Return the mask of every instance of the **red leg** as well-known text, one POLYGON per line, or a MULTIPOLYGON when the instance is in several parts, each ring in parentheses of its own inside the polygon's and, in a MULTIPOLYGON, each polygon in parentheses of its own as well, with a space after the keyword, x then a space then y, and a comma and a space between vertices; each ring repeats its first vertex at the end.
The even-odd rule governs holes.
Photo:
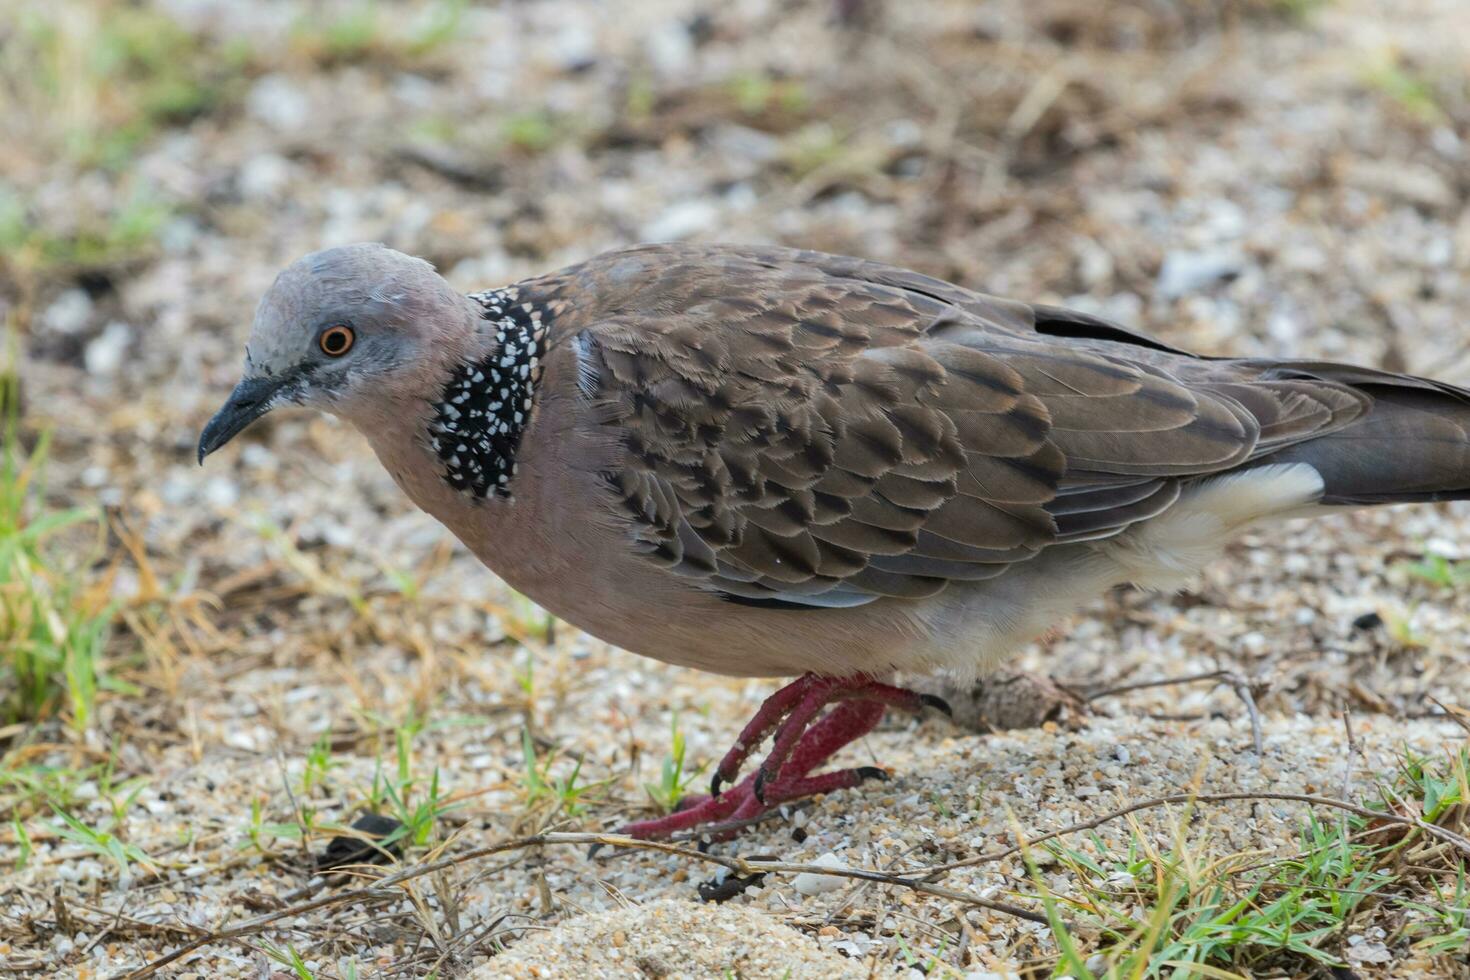
POLYGON ((641 839, 663 839, 681 831, 690 830, 702 824, 724 822, 735 818, 736 812, 750 795, 738 792, 746 784, 742 783, 719 798, 701 797, 663 817, 631 823, 618 829, 618 833, 641 839))
MULTIPOLYGON (((814 775, 810 773, 843 747, 875 728, 888 705, 916 710, 929 705, 948 712, 948 705, 934 696, 917 694, 866 678, 832 679, 807 675, 767 699, 721 764, 712 782, 712 795, 687 799, 678 811, 663 818, 637 822, 622 828, 620 832, 644 839, 663 838, 704 825, 732 823, 758 816, 774 804, 854 786, 870 778, 886 778, 886 772, 875 767, 859 767, 814 775), (733 779, 752 748, 779 726, 774 747, 759 769, 721 795, 720 782, 733 779), (834 701, 839 703, 817 721, 821 711, 834 701)), ((736 831, 715 826, 709 839, 727 839, 736 831)))
POLYGON ((815 776, 809 774, 843 747, 872 731, 881 720, 886 708, 880 703, 858 701, 840 704, 808 730, 782 766, 778 778, 763 783, 758 772, 752 786, 752 795, 767 803, 776 804, 803 797, 855 786, 869 778, 888 778, 883 770, 873 767, 838 770, 815 776))
POLYGON ((771 777, 822 708, 834 701, 867 700, 915 711, 927 706, 951 713, 949 706, 937 696, 919 694, 878 682, 861 675, 851 678, 827 678, 806 674, 782 688, 766 699, 718 766, 711 782, 711 795, 719 797, 721 785, 735 781, 741 768, 754 748, 779 726, 776 745, 762 768, 769 770, 767 780, 771 777))
POLYGON ((792 778, 783 777, 777 783, 768 785, 765 789, 766 804, 775 805, 797 799, 854 787, 870 779, 885 781, 891 778, 884 769, 872 765, 826 772, 815 776, 792 778))
POLYGON ((758 770, 753 789, 758 799, 764 799, 764 787, 780 777, 782 768, 819 712, 833 701, 860 701, 876 702, 878 710, 868 730, 877 724, 885 705, 916 711, 926 706, 935 706, 949 714, 948 705, 933 695, 920 694, 861 677, 850 679, 815 679, 801 700, 791 711, 777 732, 772 749, 758 770))
MULTIPOLYGON (((783 768, 783 772, 794 779, 806 776, 843 747, 873 730, 882 718, 884 706, 871 702, 853 701, 841 704, 808 729, 783 768)), ((710 800, 724 798, 700 795, 686 797, 679 803, 676 813, 699 806, 710 800)), ((784 796, 775 803, 830 790, 814 789, 807 792, 784 796)), ((750 776, 740 784, 748 790, 752 788, 750 776)))
POLYGON ((721 830, 718 826, 759 816, 773 805, 807 796, 853 787, 870 778, 888 778, 882 770, 872 767, 839 770, 815 776, 806 775, 847 744, 872 730, 881 718, 884 706, 871 702, 848 702, 838 706, 809 729, 787 762, 781 779, 769 786, 764 800, 755 796, 754 787, 757 775, 752 773, 718 797, 704 796, 686 798, 675 812, 665 817, 634 823, 620 829, 620 833, 647 839, 663 838, 704 825, 712 825, 709 840, 723 840, 734 836, 735 829, 721 830))
POLYGON ((719 797, 722 784, 735 782, 742 767, 753 749, 760 744, 805 697, 814 683, 820 683, 816 675, 806 674, 777 691, 767 698, 741 732, 716 769, 711 782, 711 796, 719 797))

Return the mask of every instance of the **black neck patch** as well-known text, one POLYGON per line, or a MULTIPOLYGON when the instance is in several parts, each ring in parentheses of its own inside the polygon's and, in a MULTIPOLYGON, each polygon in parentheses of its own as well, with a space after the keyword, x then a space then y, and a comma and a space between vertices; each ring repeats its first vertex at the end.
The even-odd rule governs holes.
POLYGON ((518 303, 515 286, 470 296, 484 308, 484 318, 496 333, 494 349, 487 357, 461 365, 446 383, 429 426, 430 445, 445 466, 443 477, 451 486, 481 499, 491 496, 510 497, 510 483, 517 470, 516 451, 533 409, 536 384, 540 379, 546 332, 539 309, 532 303, 518 303))

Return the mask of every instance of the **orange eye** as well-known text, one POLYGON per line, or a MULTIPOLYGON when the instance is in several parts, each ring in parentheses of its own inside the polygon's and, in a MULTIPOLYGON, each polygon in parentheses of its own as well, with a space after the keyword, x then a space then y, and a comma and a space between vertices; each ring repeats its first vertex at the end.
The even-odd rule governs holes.
POLYGON ((345 325, 340 324, 329 327, 320 334, 319 341, 320 349, 330 357, 339 357, 346 354, 352 348, 355 338, 352 329, 345 325))

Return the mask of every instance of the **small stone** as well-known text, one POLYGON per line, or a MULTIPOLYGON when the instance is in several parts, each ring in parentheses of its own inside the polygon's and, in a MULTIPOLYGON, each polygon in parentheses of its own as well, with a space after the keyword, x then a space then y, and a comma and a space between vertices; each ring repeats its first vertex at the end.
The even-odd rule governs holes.
POLYGON ((1156 290, 1163 299, 1176 299, 1201 290, 1218 282, 1235 278, 1243 270, 1243 258, 1234 248, 1210 251, 1174 251, 1166 255, 1158 277, 1156 290))
POLYGON ((309 100, 299 86, 284 76, 276 74, 262 76, 253 86, 246 100, 247 109, 251 115, 278 130, 288 131, 300 129, 306 122, 310 114, 309 100))
POLYGON ((719 220, 719 211, 713 204, 703 200, 690 200, 674 204, 653 220, 642 227, 641 236, 644 240, 654 242, 679 240, 713 229, 719 220))
POLYGON ((1350 960, 1362 963, 1386 963, 1392 961, 1392 953, 1382 942, 1368 942, 1362 936, 1356 935, 1349 938, 1349 946, 1346 952, 1346 957, 1350 960))
POLYGON ((595 65, 598 57, 598 38, 587 24, 574 20, 564 24, 551 41, 550 52, 552 59, 560 70, 573 73, 582 71, 595 65))
POLYGON ((1455 192, 1448 182, 1436 171, 1423 166, 1410 165, 1401 160, 1376 160, 1360 159, 1349 164, 1344 175, 1346 182, 1369 192, 1397 199, 1424 208, 1433 209, 1453 207, 1457 199, 1455 192))
POLYGON ((92 316, 93 302, 85 290, 78 288, 63 291, 45 310, 40 318, 47 328, 61 334, 72 335, 84 329, 92 316))
POLYGON ((665 21, 648 32, 644 40, 645 53, 658 72, 667 76, 681 75, 689 69, 695 52, 693 40, 688 29, 678 21, 665 21))
POLYGON ((718 151, 722 159, 745 162, 753 165, 766 164, 778 158, 782 148, 779 140, 769 134, 747 127, 731 123, 724 123, 712 128, 706 137, 712 148, 718 151))
POLYGON ((90 374, 101 376, 115 375, 122 364, 126 350, 132 338, 131 327, 120 321, 112 321, 107 324, 102 333, 87 344, 84 353, 84 365, 90 374))
POLYGON ((231 480, 222 477, 212 479, 205 484, 205 498, 214 508, 225 509, 232 507, 238 500, 238 486, 231 480))
POLYGON ((256 155, 247 160, 240 170, 239 179, 240 191, 245 198, 252 199, 272 197, 284 188, 291 176, 292 164, 281 155, 270 153, 256 155))
POLYGON ((402 844, 397 840, 387 840, 404 826, 395 818, 370 812, 362 815, 352 825, 352 830, 357 831, 355 836, 338 835, 332 838, 325 849, 316 857, 316 870, 320 872, 355 864, 385 864, 401 854, 402 844))
MULTIPOLYGON (((797 875, 793 882, 793 886, 798 893, 807 896, 815 896, 839 890, 849 882, 844 877, 805 872, 797 875)), ((826 852, 810 863, 820 867, 835 869, 842 869, 848 866, 832 852, 826 852)))
POLYGON ((1370 611, 1356 617, 1352 622, 1352 628, 1356 631, 1369 631, 1377 629, 1383 625, 1383 620, 1380 614, 1375 611, 1370 611))

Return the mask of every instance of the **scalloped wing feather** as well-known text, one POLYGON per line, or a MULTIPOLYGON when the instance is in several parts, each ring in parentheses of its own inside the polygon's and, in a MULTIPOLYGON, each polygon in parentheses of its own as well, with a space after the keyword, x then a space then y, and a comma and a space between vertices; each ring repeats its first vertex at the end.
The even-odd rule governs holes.
POLYGON ((609 278, 606 256, 568 273, 601 304, 582 313, 571 343, 579 389, 620 448, 616 465, 602 476, 635 544, 653 561, 742 600, 831 607, 890 597, 930 596, 951 581, 990 578, 1056 543, 1109 536, 1164 512, 1178 498, 1182 481, 1234 468, 1259 455, 1340 427, 1363 412, 1367 397, 1345 384, 1304 377, 1266 377, 1260 365, 1196 359, 1088 316, 985 297, 923 276, 860 260, 790 251, 666 246, 671 257, 639 288, 609 278))

